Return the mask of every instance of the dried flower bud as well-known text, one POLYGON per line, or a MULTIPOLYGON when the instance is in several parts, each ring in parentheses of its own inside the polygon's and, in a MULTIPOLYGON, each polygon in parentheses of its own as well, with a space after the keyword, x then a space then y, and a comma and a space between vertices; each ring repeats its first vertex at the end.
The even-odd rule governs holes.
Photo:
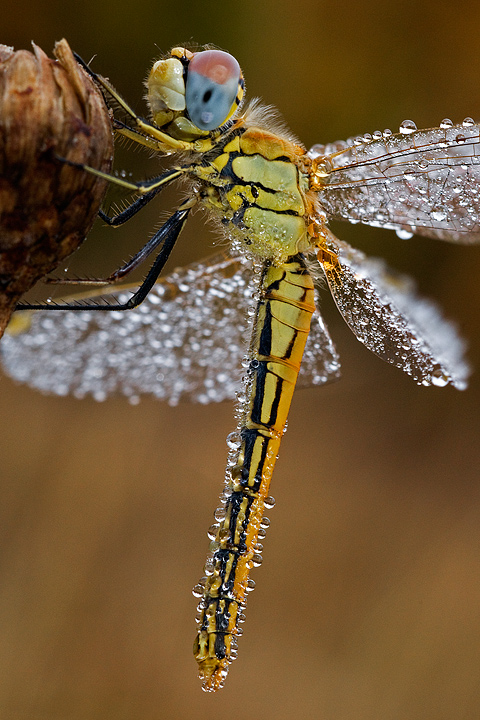
POLYGON ((54 53, 57 60, 50 60, 41 49, 33 44, 33 53, 0 45, 0 336, 20 296, 78 247, 91 227, 99 209, 106 187, 106 181, 58 161, 58 156, 108 172, 111 168, 113 142, 110 118, 100 91, 76 61, 67 42, 63 40, 56 44, 54 53))

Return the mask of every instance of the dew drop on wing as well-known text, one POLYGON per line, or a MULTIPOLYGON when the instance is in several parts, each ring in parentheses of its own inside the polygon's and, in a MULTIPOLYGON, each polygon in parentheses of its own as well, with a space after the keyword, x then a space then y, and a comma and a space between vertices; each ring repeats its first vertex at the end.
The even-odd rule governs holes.
POLYGON ((405 120, 400 124, 399 129, 400 133, 406 135, 411 134, 417 130, 417 127, 414 121, 410 120, 405 120))
POLYGON ((394 365, 413 377, 415 381, 425 385, 449 383, 459 389, 465 388, 470 369, 464 358, 465 344, 458 334, 454 324, 444 319, 434 303, 418 296, 412 279, 390 271, 383 261, 366 256, 332 236, 331 245, 335 249, 342 271, 341 276, 326 269, 327 278, 339 310, 358 339, 384 360, 394 365))
POLYGON ((451 119, 447 118, 444 118, 440 123, 439 127, 443 129, 447 129, 452 127, 453 126, 453 122, 451 119))
MULTIPOLYGON (((73 394, 79 398, 89 394, 98 397, 119 392, 135 400, 141 395, 148 393, 174 404, 184 397, 197 402, 209 402, 232 398, 239 385, 238 365, 244 349, 248 323, 244 322, 247 307, 246 290, 250 292, 252 272, 237 272, 231 277, 225 277, 223 267, 212 272, 208 262, 173 273, 153 289, 144 304, 129 313, 59 313, 49 317, 44 313, 37 313, 33 319, 31 331, 15 338, 9 337, 1 349, 5 367, 11 375, 45 392, 73 394), (197 300, 203 290, 202 302, 197 300)), ((222 258, 227 269, 236 262, 222 258)))

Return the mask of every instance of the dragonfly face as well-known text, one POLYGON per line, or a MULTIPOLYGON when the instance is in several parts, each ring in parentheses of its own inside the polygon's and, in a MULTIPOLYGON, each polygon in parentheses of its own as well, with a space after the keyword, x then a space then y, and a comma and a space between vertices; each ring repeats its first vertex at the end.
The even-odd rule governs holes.
MULTIPOLYGON (((236 378, 244 374, 237 407, 238 428, 229 437, 230 452, 222 501, 209 534, 212 542, 204 576, 194 592, 199 599, 198 632, 194 650, 206 691, 220 689, 234 657, 248 591, 254 587, 249 571, 261 561, 261 543, 268 523, 263 510, 272 505, 269 486, 296 381, 318 385, 338 376, 338 358, 315 306, 314 281, 322 271, 341 314, 360 341, 384 360, 402 369, 421 385, 465 387, 469 370, 463 358, 463 342, 433 304, 418 297, 411 281, 332 236, 327 219, 338 218, 459 242, 477 242, 480 238, 480 126, 469 119, 459 126, 445 120, 438 128, 419 131, 408 121, 395 136, 388 131, 306 151, 266 110, 254 103, 240 116, 235 115, 243 93, 243 77, 232 56, 212 51, 194 54, 176 47, 168 58, 154 65, 148 84, 153 123, 138 117, 105 79, 92 75, 107 97, 119 104, 128 120, 114 119, 116 132, 162 153, 179 153, 179 163, 157 178, 139 184, 108 178, 140 194, 139 199, 113 219, 103 216, 111 225, 126 221, 170 181, 184 177, 190 182, 191 194, 135 258, 161 248, 143 287, 132 298, 145 298, 193 206, 203 204, 228 236, 235 258, 218 258, 173 273, 159 282, 142 305, 128 314, 100 312, 67 302, 56 307, 78 313, 38 313, 27 332, 6 339, 2 347, 3 361, 10 374, 48 392, 92 394, 99 399, 119 390, 135 400, 146 391, 174 403, 183 398, 206 403, 232 397, 239 388, 236 378), (245 331, 251 333, 246 350, 241 350, 245 331)), ((117 310, 135 305, 121 299, 119 305, 100 306, 100 310, 117 310)))
POLYGON ((171 136, 180 139, 191 139, 204 136, 225 124, 238 110, 242 101, 244 89, 243 75, 236 59, 228 53, 218 50, 209 50, 193 53, 184 48, 174 48, 168 58, 157 61, 153 66, 146 83, 148 101, 154 122, 171 136))

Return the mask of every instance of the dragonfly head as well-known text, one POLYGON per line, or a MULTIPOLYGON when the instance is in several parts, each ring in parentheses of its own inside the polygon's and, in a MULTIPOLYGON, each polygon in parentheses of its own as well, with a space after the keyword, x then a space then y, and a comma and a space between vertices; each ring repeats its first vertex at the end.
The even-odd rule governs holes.
POLYGON ((233 56, 223 51, 211 49, 193 53, 184 48, 175 47, 167 58, 155 62, 146 81, 148 101, 154 122, 166 132, 178 139, 192 140, 207 135, 223 126, 238 110, 242 101, 244 92, 244 80, 239 64, 233 56))

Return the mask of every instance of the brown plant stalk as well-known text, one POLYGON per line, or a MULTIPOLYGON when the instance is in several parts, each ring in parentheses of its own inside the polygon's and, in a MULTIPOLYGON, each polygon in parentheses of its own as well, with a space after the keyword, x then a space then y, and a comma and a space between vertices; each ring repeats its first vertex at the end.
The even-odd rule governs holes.
POLYGON ((20 297, 40 278, 50 272, 78 247, 90 229, 97 214, 106 188, 106 181, 59 161, 59 156, 109 173, 113 152, 113 139, 110 118, 101 94, 89 77, 77 63, 67 42, 63 40, 55 44, 55 60, 49 59, 39 47, 33 44, 33 53, 0 45, 0 337, 20 297))

